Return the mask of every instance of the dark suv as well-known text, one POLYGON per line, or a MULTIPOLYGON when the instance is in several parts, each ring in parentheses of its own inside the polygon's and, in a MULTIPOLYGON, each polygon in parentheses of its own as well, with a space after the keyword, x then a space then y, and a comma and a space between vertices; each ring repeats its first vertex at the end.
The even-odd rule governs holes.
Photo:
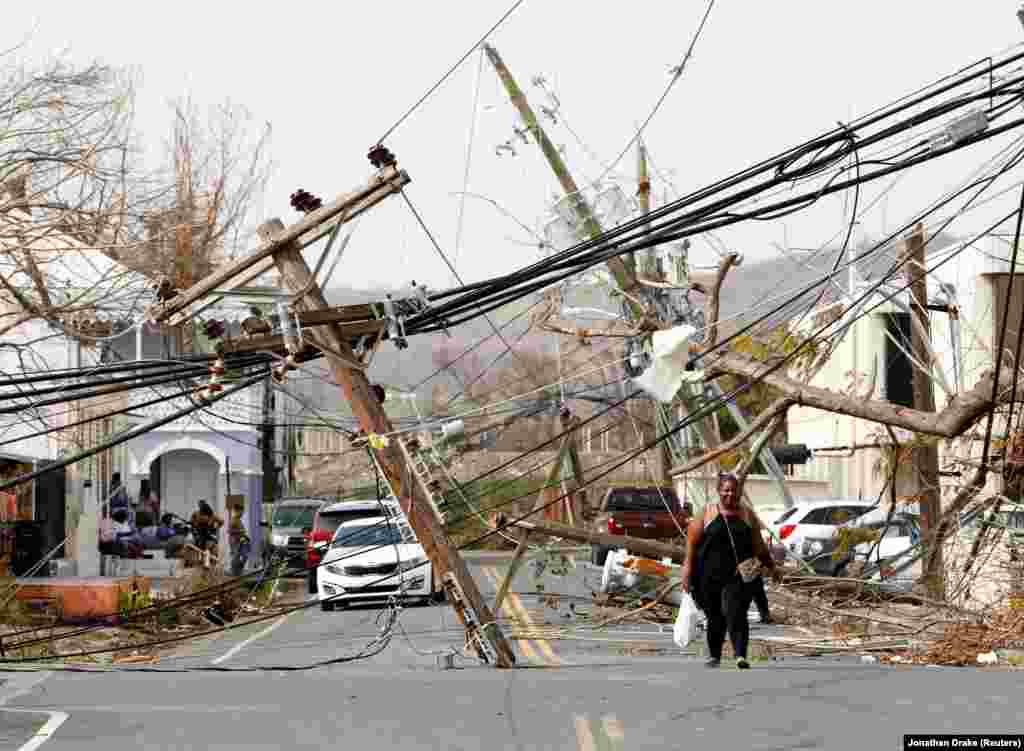
MULTIPOLYGON (((655 486, 643 487, 622 486, 609 489, 601 501, 592 529, 600 533, 682 543, 686 526, 692 515, 692 508, 681 503, 674 488, 670 486, 655 486)), ((608 553, 613 547, 594 544, 592 548, 592 563, 603 566, 608 553)))

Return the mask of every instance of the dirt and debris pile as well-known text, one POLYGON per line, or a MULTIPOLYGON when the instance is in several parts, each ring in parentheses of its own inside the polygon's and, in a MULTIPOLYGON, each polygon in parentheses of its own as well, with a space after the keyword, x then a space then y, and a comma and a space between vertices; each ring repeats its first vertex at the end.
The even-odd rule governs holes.
MULTIPOLYGON (((906 656, 914 663, 954 666, 971 666, 985 663, 978 658, 983 655, 997 654, 1006 650, 1019 650, 1024 648, 1024 612, 1008 608, 989 614, 982 623, 963 622, 947 624, 941 637, 930 642, 920 653, 906 656)), ((1008 660, 1011 664, 1021 660, 1008 660)))

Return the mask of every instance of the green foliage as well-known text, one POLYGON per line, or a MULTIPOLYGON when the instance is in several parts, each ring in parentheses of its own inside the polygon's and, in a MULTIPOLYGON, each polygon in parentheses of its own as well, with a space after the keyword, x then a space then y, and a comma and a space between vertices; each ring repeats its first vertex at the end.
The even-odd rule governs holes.
POLYGON ((851 528, 841 527, 836 532, 837 545, 831 557, 835 560, 839 560, 847 554, 851 549, 857 545, 865 543, 873 543, 880 539, 881 531, 876 529, 856 528, 851 528))
POLYGON ((120 592, 118 600, 118 607, 120 615, 125 619, 130 618, 132 614, 139 610, 153 606, 153 600, 149 593, 136 590, 126 592, 120 592))

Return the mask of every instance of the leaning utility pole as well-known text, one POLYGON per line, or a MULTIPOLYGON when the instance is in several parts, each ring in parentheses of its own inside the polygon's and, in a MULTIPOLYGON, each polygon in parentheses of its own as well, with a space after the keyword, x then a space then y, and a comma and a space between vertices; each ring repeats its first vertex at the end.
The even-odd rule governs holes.
MULTIPOLYGON (((646 217, 651 212, 651 187, 646 148, 642 140, 638 140, 638 184, 637 197, 639 202, 641 215, 646 217)), ((648 279, 658 281, 665 281, 659 277, 656 248, 651 248, 643 252, 643 260, 642 267, 643 275, 648 279)), ((644 227, 649 231, 650 227, 649 221, 644 227)))
MULTIPOLYGON (((935 412, 935 403, 931 369, 931 348, 925 337, 930 336, 930 324, 928 308, 925 240, 923 224, 918 223, 907 241, 906 273, 911 281, 911 313, 920 325, 911 325, 911 352, 916 362, 925 366, 927 370, 918 365, 913 366, 913 407, 920 411, 935 412)), ((926 546, 924 576, 925 585, 932 596, 941 599, 944 591, 944 573, 941 543, 933 543, 932 536, 938 528, 941 516, 941 490, 939 482, 938 442, 929 440, 926 445, 915 447, 915 466, 917 471, 921 513, 922 538, 926 546)))
MULTIPOLYGON (((331 321, 308 329, 308 339, 326 355, 334 380, 341 388, 401 506, 432 565, 432 569, 479 655, 497 667, 511 667, 516 659, 457 549, 452 547, 437 517, 437 511, 423 481, 414 474, 415 447, 402 443, 405 437, 396 435, 378 397, 365 375, 365 366, 356 355, 343 323, 331 321)), ((370 160, 378 170, 368 184, 325 205, 311 208, 303 219, 288 227, 276 219, 265 223, 259 233, 264 241, 255 252, 230 262, 167 302, 149 311, 149 320, 165 320, 176 316, 186 318, 205 305, 203 300, 225 284, 248 280, 275 265, 292 295, 292 311, 330 319, 327 302, 301 251, 340 224, 351 221, 409 183, 409 175, 397 168, 394 158, 380 145, 371 151, 370 160)), ((288 355, 282 370, 286 373, 306 345, 306 332, 301 338, 295 334, 290 321, 284 321, 285 343, 288 355)))
MULTIPOLYGON (((586 202, 560 154, 544 131, 522 91, 494 47, 484 44, 484 49, 503 84, 512 103, 516 107, 528 130, 533 134, 560 184, 571 201, 590 238, 597 238, 603 231, 586 202)), ((610 258, 606 263, 620 290, 632 296, 641 296, 635 273, 636 263, 631 253, 625 256, 610 258)), ((774 476, 786 508, 792 507, 793 501, 786 484, 784 472, 769 454, 764 457, 769 470, 774 476)), ((696 427, 710 449, 717 444, 717 438, 704 419, 696 427)), ((695 395, 684 388, 680 398, 688 413, 693 414, 700 407, 696 404, 695 395)), ((741 427, 745 427, 748 422, 737 405, 730 401, 727 406, 741 427)), ((633 297, 628 303, 637 323, 645 319, 645 314, 633 297)), ((664 321, 651 320, 647 317, 646 324, 664 327, 670 324, 664 321)), ((721 397, 721 391, 713 384, 711 390, 716 397, 721 397)))
MULTIPOLYGON (((603 230, 583 196, 562 157, 543 129, 519 86, 493 46, 485 44, 484 49, 504 86, 511 101, 519 113, 527 129, 535 138, 558 181, 580 219, 588 235, 593 239, 603 235, 603 230)), ((606 263, 621 290, 628 292, 636 288, 635 265, 632 255, 610 258, 606 263)))

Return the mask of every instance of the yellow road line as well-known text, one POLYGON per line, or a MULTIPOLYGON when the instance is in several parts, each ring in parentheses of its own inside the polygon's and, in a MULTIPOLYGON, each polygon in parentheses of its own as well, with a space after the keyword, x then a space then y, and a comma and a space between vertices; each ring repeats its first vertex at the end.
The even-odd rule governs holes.
MULTIPOLYGON (((536 625, 517 594, 510 592, 506 596, 506 603, 503 603, 503 609, 506 604, 510 605, 524 625, 527 632, 543 633, 536 625)), ((548 664, 556 666, 564 664, 563 660, 559 657, 548 640, 534 636, 532 641, 547 659, 548 664)), ((495 582, 500 581, 500 575, 496 568, 491 567, 491 574, 495 582)))
POLYGON ((590 724, 586 716, 574 716, 574 721, 577 739, 577 751, 596 751, 596 745, 595 740, 590 728, 590 724))
POLYGON ((598 721, 591 721, 587 715, 575 715, 574 721, 577 743, 577 751, 623 751, 625 747, 624 730, 622 723, 613 715, 606 715, 598 721))
MULTIPOLYGON (((519 615, 521 619, 526 625, 528 629, 535 629, 536 627, 529 614, 523 605, 519 597, 513 593, 509 593, 506 597, 519 615)), ((553 665, 559 665, 563 664, 561 659, 554 651, 551 644, 547 639, 534 637, 533 641, 547 658, 549 663, 553 665)))
MULTIPOLYGON (((516 638, 515 641, 517 641, 524 655, 530 660, 534 662, 543 662, 543 659, 534 651, 533 646, 528 639, 516 638)), ((483 573, 494 583, 496 587, 499 585, 499 578, 496 570, 489 567, 482 567, 483 573)), ((501 608, 510 616, 514 614, 508 609, 509 605, 509 599, 506 595, 506 599, 501 608)))
POLYGON ((605 735, 608 739, 613 749, 624 749, 625 745, 624 740, 624 729, 622 723, 614 716, 605 716, 603 719, 603 727, 605 735))

